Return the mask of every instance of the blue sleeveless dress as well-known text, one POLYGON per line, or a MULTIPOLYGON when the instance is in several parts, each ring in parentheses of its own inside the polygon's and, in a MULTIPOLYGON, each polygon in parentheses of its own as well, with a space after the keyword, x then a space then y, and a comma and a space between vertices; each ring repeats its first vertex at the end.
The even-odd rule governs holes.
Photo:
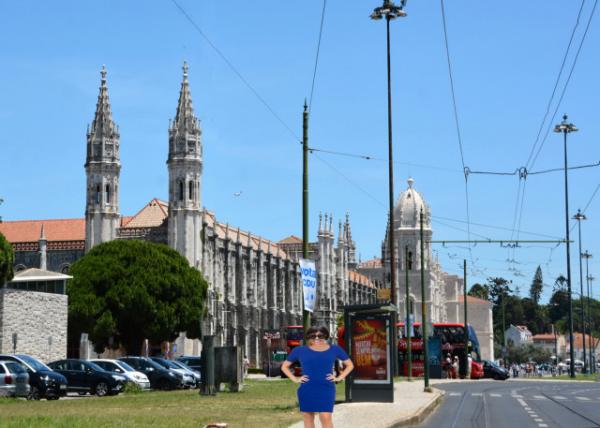
POLYGON ((301 412, 333 412, 335 397, 335 383, 327 379, 327 375, 333 373, 334 362, 338 359, 344 361, 349 359, 347 353, 340 347, 336 345, 331 345, 329 349, 325 351, 316 351, 311 349, 307 346, 299 346, 293 349, 291 353, 287 356, 287 361, 293 362, 299 361, 302 368, 302 374, 308 376, 308 381, 299 385, 297 393, 301 412))

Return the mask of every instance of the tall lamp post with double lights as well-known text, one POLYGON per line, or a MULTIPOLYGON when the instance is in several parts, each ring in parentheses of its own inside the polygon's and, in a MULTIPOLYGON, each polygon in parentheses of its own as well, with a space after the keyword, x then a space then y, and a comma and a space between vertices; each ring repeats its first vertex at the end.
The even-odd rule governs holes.
POLYGON ((570 253, 569 211, 568 198, 568 168, 567 145, 567 136, 569 133, 578 131, 578 128, 573 124, 568 122, 568 116, 564 114, 562 122, 554 127, 554 132, 563 134, 564 159, 565 214, 566 236, 566 250, 567 272, 568 300, 568 322, 570 350, 570 364, 569 371, 571 379, 575 377, 574 356, 573 325, 572 300, 571 274, 570 253))
POLYGON ((588 367, 587 361, 585 332, 586 326, 584 304, 583 278, 582 259, 583 255, 581 249, 581 221, 588 219, 578 208, 578 212, 573 217, 578 223, 579 258, 580 294, 580 304, 581 318, 582 332, 583 354, 583 373, 587 373, 588 367))
POLYGON ((403 9, 407 0, 402 0, 400 6, 395 5, 391 0, 384 0, 383 5, 374 9, 370 17, 374 20, 380 20, 385 18, 386 22, 387 46, 387 92, 388 114, 388 134, 389 188, 389 228, 388 239, 390 263, 390 299, 393 304, 397 304, 396 275, 395 245, 394 232, 394 201, 393 178, 393 162, 392 139, 392 110, 391 87, 391 67, 390 44, 390 21, 400 17, 405 17, 406 14, 403 9))

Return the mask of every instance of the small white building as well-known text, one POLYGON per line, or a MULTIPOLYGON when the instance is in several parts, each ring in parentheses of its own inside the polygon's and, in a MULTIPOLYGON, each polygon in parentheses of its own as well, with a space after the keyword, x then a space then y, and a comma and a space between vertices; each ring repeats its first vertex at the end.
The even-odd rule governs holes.
POLYGON ((565 336, 560 334, 548 333, 543 333, 532 336, 532 340, 533 344, 538 347, 548 351, 553 355, 558 357, 558 361, 564 361, 566 353, 566 343, 565 336))
POLYGON ((521 346, 533 343, 533 336, 530 330, 526 326, 520 325, 515 326, 511 324, 509 328, 505 332, 505 337, 506 345, 521 346))

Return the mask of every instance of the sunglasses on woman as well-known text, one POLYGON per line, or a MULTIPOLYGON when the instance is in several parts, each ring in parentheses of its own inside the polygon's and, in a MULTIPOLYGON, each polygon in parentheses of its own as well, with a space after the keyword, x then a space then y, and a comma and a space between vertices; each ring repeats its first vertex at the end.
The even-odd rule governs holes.
POLYGON ((308 339, 314 340, 315 339, 324 339, 325 337, 325 335, 318 333, 320 334, 314 334, 308 335, 308 339))

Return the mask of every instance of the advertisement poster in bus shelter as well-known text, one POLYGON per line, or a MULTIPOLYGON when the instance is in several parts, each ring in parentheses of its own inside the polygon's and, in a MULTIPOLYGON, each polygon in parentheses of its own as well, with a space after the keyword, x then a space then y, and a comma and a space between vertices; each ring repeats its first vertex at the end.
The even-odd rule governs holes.
POLYGON ((391 363, 388 358, 389 348, 389 341, 387 325, 389 321, 384 318, 372 318, 368 319, 352 319, 352 359, 355 365, 354 374, 354 383, 384 384, 390 382, 391 368, 391 363))

